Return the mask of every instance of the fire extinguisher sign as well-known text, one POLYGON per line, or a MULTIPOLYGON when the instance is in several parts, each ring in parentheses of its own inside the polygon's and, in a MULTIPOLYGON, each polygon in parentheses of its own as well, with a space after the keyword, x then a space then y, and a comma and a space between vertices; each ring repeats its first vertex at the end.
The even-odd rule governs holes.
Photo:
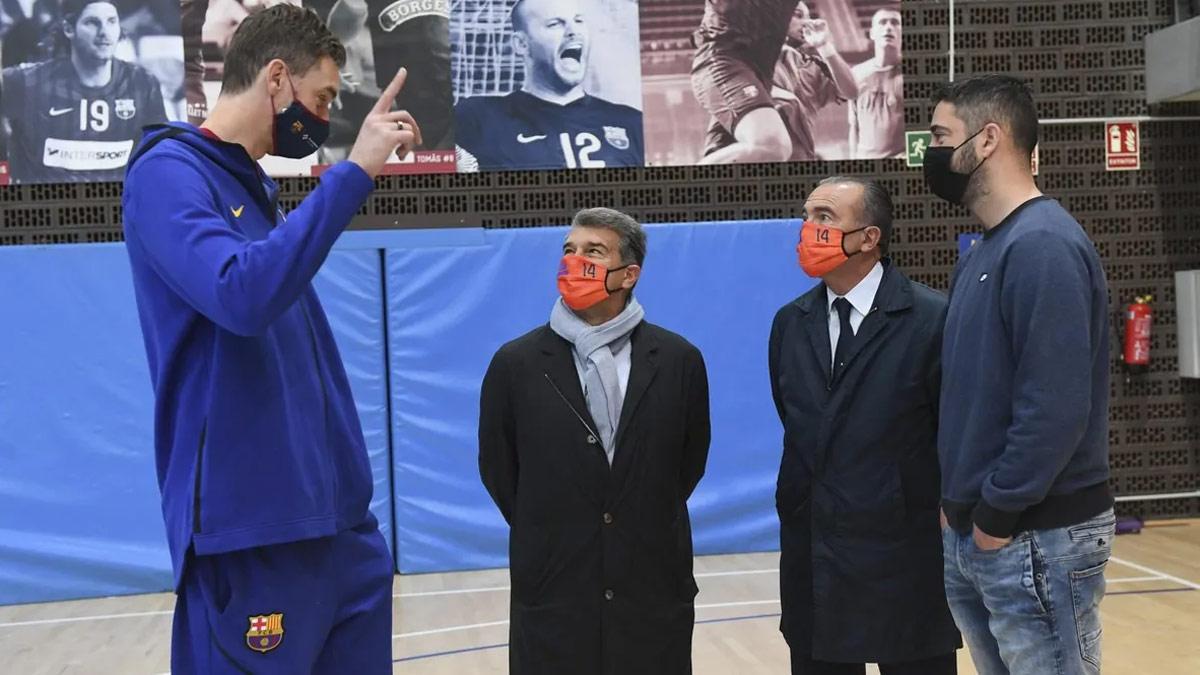
POLYGON ((1134 170, 1140 170, 1140 139, 1138 123, 1134 121, 1110 121, 1105 123, 1106 170, 1111 171, 1134 170))

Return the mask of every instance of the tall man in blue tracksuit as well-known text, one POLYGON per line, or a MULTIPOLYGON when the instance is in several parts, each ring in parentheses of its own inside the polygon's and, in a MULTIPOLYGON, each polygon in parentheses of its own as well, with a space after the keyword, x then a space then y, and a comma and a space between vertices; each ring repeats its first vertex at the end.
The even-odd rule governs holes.
POLYGON ((345 50, 313 12, 284 3, 245 19, 235 34, 225 59, 222 94, 201 129, 182 123, 149 129, 128 167, 123 201, 127 246, 156 400, 155 441, 159 481, 177 592, 172 652, 172 673, 391 673, 391 556, 368 507, 373 488, 362 434, 344 367, 311 282, 335 241, 370 194, 374 179, 393 150, 404 156, 421 137, 410 114, 389 111, 407 73, 401 71, 367 117, 348 160, 329 168, 314 191, 290 214, 277 208, 277 187, 255 161, 268 154, 299 158, 312 154, 328 134, 329 105, 337 94, 345 50))
POLYGON ((1108 476, 1109 325, 1107 284, 1097 251, 1075 219, 1056 201, 1040 193, 1031 174, 1031 154, 1038 139, 1038 118, 1032 98, 1024 83, 1009 76, 987 75, 957 81, 936 94, 931 130, 933 141, 924 158, 925 178, 933 194, 970 210, 986 230, 982 240, 958 261, 944 331, 938 443, 942 478, 944 573, 947 600, 980 675, 1098 675, 1100 671, 1100 606, 1115 526, 1108 476))

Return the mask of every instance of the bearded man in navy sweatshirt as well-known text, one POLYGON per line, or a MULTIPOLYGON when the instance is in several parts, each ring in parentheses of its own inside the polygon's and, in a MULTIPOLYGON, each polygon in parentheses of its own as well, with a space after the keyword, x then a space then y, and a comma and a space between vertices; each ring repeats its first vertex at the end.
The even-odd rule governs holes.
POLYGON ((405 156, 421 135, 409 113, 389 110, 407 75, 402 69, 365 120, 349 159, 330 167, 311 194, 287 215, 277 205, 278 188, 256 162, 266 154, 297 158, 311 155, 328 135, 329 106, 337 94, 345 50, 312 11, 284 3, 248 17, 235 33, 225 58, 222 94, 201 129, 182 123, 149 129, 128 166, 123 200, 126 241, 155 396, 155 445, 159 482, 177 593, 172 650, 172 673, 391 673, 391 556, 369 508, 373 486, 361 428, 347 378, 328 323, 311 282, 337 238, 373 190, 373 180, 392 151, 405 156))
POLYGON ((1021 82, 1008 76, 986 75, 951 83, 935 95, 931 146, 924 159, 925 181, 935 195, 968 209, 984 225, 984 238, 961 258, 955 271, 943 340, 939 446, 942 481, 944 568, 947 599, 980 675, 1068 675, 1100 673, 1100 602, 1105 590, 1104 569, 1110 555, 1115 525, 1108 479, 1109 330, 1107 284, 1097 252, 1078 222, 1056 201, 1041 194, 1032 177, 1030 159, 1038 137, 1038 118, 1030 93, 1021 82))

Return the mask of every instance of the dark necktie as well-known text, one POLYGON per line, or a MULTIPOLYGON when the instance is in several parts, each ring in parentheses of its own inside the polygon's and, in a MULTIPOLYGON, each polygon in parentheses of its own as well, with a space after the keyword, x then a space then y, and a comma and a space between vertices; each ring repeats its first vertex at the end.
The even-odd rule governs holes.
POLYGON ((832 371, 832 377, 835 381, 844 367, 844 361, 854 336, 853 330, 850 322, 851 304, 844 298, 840 297, 834 300, 833 305, 839 315, 840 325, 840 332, 834 354, 834 365, 832 371))

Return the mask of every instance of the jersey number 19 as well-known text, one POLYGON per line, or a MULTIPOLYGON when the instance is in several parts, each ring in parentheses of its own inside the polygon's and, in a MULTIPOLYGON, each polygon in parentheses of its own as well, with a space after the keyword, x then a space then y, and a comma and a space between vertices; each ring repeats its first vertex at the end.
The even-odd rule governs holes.
POLYGON ((90 129, 97 132, 104 132, 109 128, 110 120, 109 106, 107 100, 94 100, 90 102, 86 99, 82 99, 80 109, 80 131, 86 131, 90 129))

